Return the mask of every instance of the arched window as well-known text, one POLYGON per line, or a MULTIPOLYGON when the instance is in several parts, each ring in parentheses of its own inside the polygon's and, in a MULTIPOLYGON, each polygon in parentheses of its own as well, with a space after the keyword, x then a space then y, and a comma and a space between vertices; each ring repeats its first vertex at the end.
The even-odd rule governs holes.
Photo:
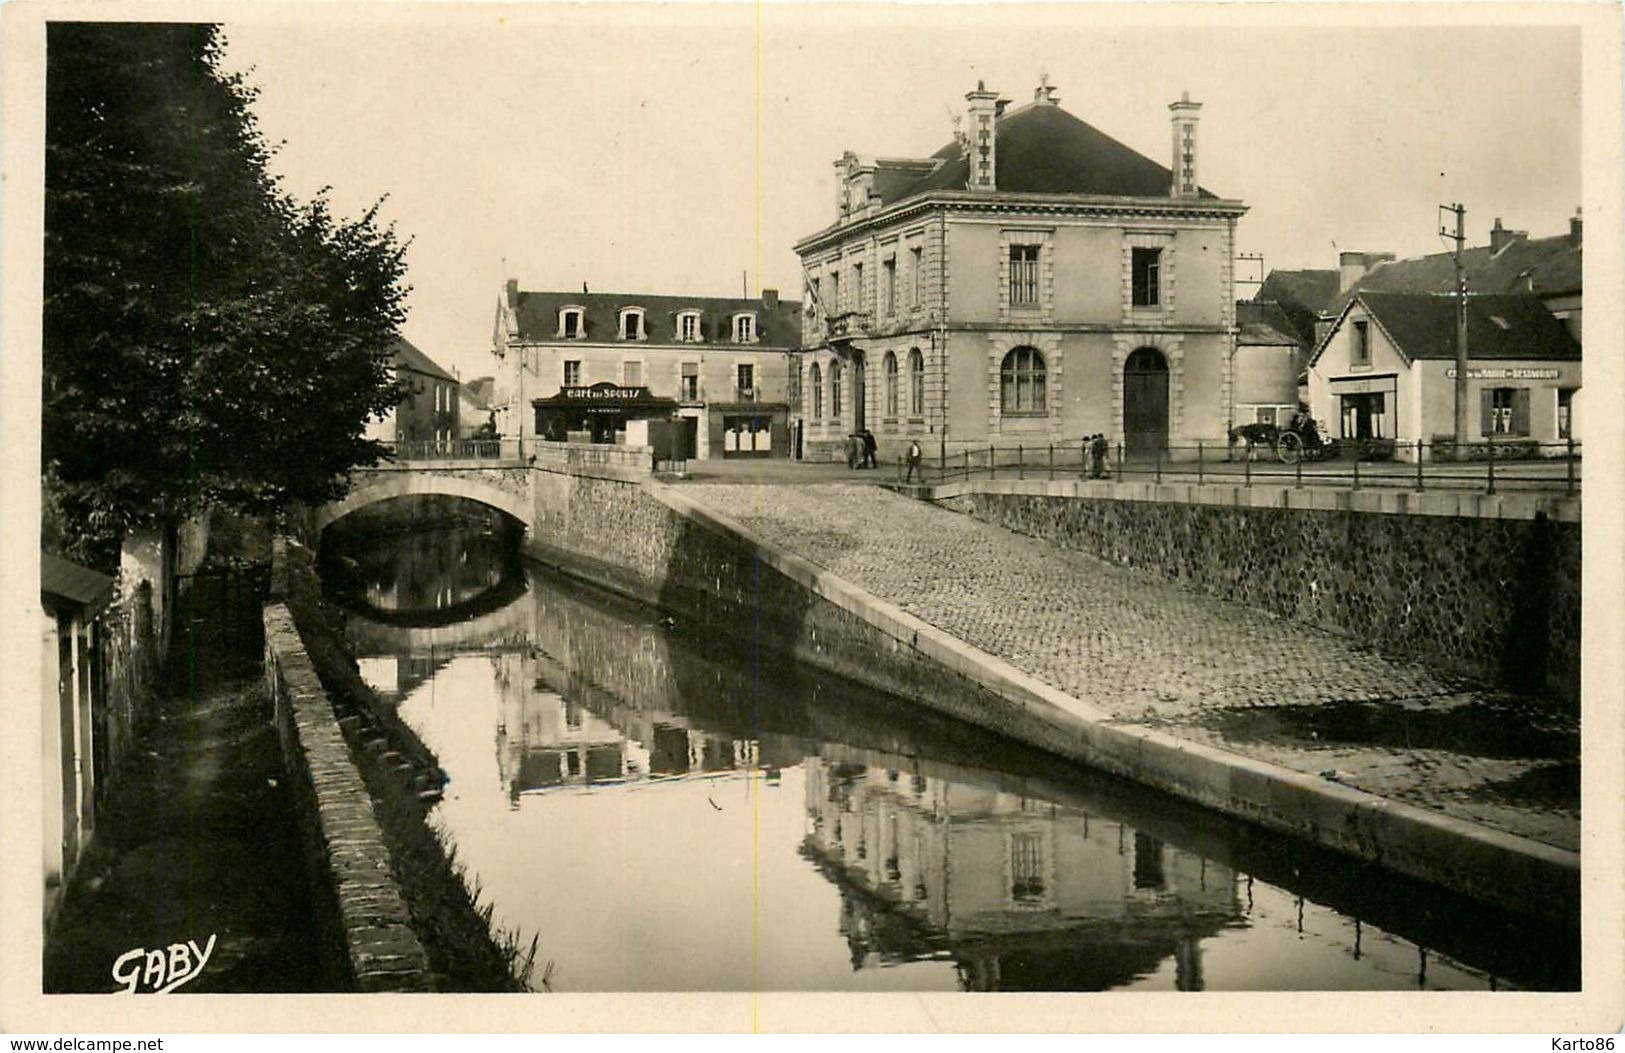
POLYGON ((925 380, 923 356, 919 348, 912 348, 909 353, 908 362, 910 385, 910 416, 915 417, 923 417, 925 412, 925 380))
POLYGON ((1001 409, 1004 414, 1042 414, 1046 408, 1046 370, 1043 357, 1037 349, 1022 345, 1010 351, 1003 360, 1001 371, 1001 409))
POLYGON ((896 356, 889 350, 884 357, 883 369, 885 388, 885 417, 894 419, 898 413, 898 368, 896 356))
POLYGON ((842 368, 839 361, 833 361, 830 366, 831 410, 831 417, 838 421, 842 415, 842 368))
POLYGON ((816 362, 810 366, 809 373, 810 407, 810 416, 812 420, 820 420, 822 416, 823 395, 822 380, 822 373, 819 366, 816 362))

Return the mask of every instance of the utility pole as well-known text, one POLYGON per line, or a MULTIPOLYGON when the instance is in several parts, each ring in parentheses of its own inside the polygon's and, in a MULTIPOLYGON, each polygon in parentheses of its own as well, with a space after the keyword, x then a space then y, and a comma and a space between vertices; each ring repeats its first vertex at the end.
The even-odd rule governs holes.
POLYGON ((1458 203, 1448 206, 1440 205, 1438 210, 1454 213, 1456 224, 1455 234, 1449 233, 1441 220, 1439 235, 1455 242, 1454 252, 1457 292, 1457 323, 1454 424, 1454 442, 1458 454, 1468 441, 1467 411, 1468 401, 1468 356, 1467 283, 1464 264, 1465 234, 1465 206, 1458 203))

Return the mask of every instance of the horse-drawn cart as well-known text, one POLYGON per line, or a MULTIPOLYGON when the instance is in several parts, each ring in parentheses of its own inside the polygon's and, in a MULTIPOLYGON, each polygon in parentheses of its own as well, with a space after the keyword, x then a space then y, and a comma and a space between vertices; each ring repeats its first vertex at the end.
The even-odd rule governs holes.
POLYGON ((1267 446, 1275 457, 1285 464, 1295 464, 1301 460, 1316 461, 1335 459, 1340 451, 1337 439, 1324 440, 1314 420, 1305 415, 1295 415, 1288 427, 1283 429, 1273 424, 1257 423, 1242 425, 1231 430, 1229 438, 1232 446, 1238 442, 1246 442, 1246 456, 1251 459, 1257 446, 1267 446))

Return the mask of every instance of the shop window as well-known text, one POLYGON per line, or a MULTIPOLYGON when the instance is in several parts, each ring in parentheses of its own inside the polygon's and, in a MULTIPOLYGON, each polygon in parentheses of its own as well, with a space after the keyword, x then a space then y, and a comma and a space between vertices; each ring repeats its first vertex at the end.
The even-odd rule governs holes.
POLYGON ((1341 395, 1341 437, 1345 439, 1379 439, 1392 437, 1387 425, 1387 393, 1361 393, 1341 395))
POLYGON ((1529 432, 1529 389, 1503 387, 1484 389, 1481 394, 1481 412, 1482 434, 1486 436, 1498 435, 1527 436, 1529 432))
POLYGON ((909 353, 910 399, 910 414, 914 417, 923 417, 925 410, 925 378, 923 356, 918 348, 912 348, 909 353))
POLYGON ((1009 304, 1013 307, 1029 307, 1038 305, 1038 274, 1040 245, 1012 245, 1009 249, 1009 304))
POLYGON ((1573 437, 1573 409, 1572 405, 1574 393, 1578 389, 1570 388, 1559 388, 1557 392, 1556 419, 1557 429, 1557 438, 1561 440, 1567 440, 1573 437))
POLYGON ((563 386, 568 387, 581 386, 581 362, 577 360, 565 360, 563 364, 563 386))
POLYGON ((1161 249, 1135 247, 1131 252, 1132 290, 1132 305, 1136 307, 1152 307, 1160 305, 1160 289, 1161 249))
POLYGON ((1350 366, 1369 366, 1371 362, 1371 352, 1369 336, 1369 323, 1363 320, 1354 322, 1350 359, 1350 366))
POLYGON ((683 362, 680 366, 680 375, 679 392, 681 400, 691 402, 699 400, 699 364, 694 362, 683 362))
POLYGON ((885 356, 883 364, 885 404, 885 417, 894 419, 898 413, 899 396, 898 385, 898 365, 896 355, 889 350, 885 356))
POLYGON ((810 407, 809 407, 811 420, 817 421, 822 418, 823 398, 823 390, 822 373, 818 364, 814 362, 809 369, 810 407))
POLYGON ((1001 410, 1005 415, 1041 414, 1045 412, 1047 375, 1043 355, 1035 348, 1024 346, 1013 349, 1004 357, 1001 370, 1001 410))
POLYGON ((584 335, 584 309, 577 307, 567 307, 560 310, 559 315, 559 325, 557 334, 560 338, 573 339, 581 339, 584 335))
POLYGON ((641 340, 645 338, 644 323, 644 311, 640 308, 629 308, 623 310, 620 315, 620 335, 621 339, 630 341, 641 340))
POLYGON ((843 371, 841 365, 838 361, 830 363, 831 416, 837 420, 841 418, 843 410, 842 395, 843 371))
POLYGON ((896 286, 897 270, 896 257, 892 256, 887 258, 883 263, 883 314, 888 317, 893 316, 896 312, 896 286))

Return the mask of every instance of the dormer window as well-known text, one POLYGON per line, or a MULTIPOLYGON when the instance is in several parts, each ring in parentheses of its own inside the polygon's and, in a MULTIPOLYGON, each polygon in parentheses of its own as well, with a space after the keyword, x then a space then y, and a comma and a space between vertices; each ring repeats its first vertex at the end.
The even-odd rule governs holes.
POLYGON ((645 338, 644 320, 644 310, 640 308, 623 308, 619 315, 619 334, 621 339, 630 341, 641 340, 645 338))
POLYGON ((558 337, 565 339, 580 339, 584 337, 584 308, 578 307, 565 307, 560 309, 559 314, 558 337))
POLYGON ((753 343, 757 340, 756 317, 754 313, 745 312, 734 315, 732 331, 734 343, 753 343))
POLYGON ((691 342, 696 343, 702 341, 701 312, 694 310, 686 310, 678 313, 677 318, 677 333, 679 342, 691 342))

